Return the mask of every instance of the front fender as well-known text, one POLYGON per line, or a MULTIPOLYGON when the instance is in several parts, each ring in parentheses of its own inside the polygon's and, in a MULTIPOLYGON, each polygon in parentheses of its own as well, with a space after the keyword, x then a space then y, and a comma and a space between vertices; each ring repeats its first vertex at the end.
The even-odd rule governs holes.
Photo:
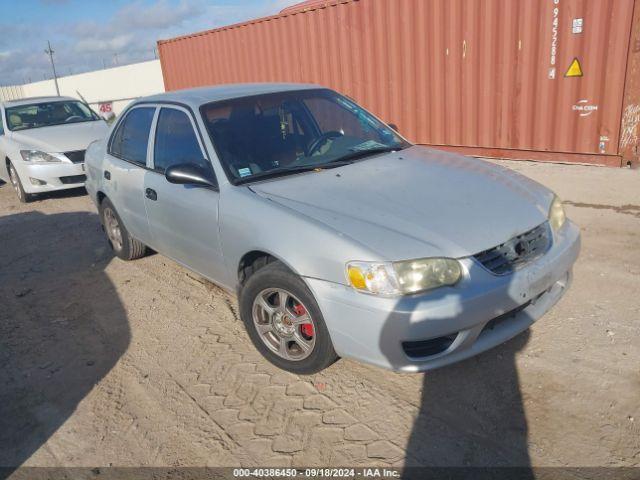
POLYGON ((21 179, 24 179, 26 173, 24 168, 25 164, 20 152, 22 150, 29 150, 35 148, 28 144, 14 140, 11 133, 10 133, 0 138, 0 155, 1 153, 0 177, 7 182, 9 181, 9 175, 7 167, 7 159, 12 163, 21 179))
POLYGON ((221 191, 220 200, 220 239, 225 265, 232 278, 237 278, 238 266, 243 256, 250 251, 262 251, 279 259, 298 275, 342 284, 346 283, 345 272, 345 264, 350 260, 382 260, 378 255, 359 242, 323 224, 300 213, 262 197, 246 187, 228 186, 221 191))

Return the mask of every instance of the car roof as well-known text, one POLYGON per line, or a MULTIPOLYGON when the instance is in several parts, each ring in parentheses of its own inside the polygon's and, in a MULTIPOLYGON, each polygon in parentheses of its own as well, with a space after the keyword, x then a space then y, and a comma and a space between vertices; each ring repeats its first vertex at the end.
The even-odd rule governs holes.
POLYGON ((36 104, 43 103, 61 101, 78 101, 78 99, 70 97, 64 96, 39 96, 37 97, 32 97, 10 100, 2 102, 5 108, 17 106, 36 104))
POLYGON ((145 97, 138 99, 135 103, 161 102, 186 104, 196 109, 202 105, 207 103, 246 97, 257 95, 290 91, 313 89, 322 87, 318 85, 297 83, 245 83, 241 84, 229 84, 180 90, 145 97))

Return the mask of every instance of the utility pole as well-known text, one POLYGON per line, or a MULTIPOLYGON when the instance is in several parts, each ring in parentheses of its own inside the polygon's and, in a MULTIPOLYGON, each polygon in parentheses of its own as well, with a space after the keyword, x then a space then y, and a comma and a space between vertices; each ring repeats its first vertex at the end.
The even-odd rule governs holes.
POLYGON ((49 55, 52 67, 54 80, 57 94, 57 96, 60 96, 60 94, 55 66, 53 58, 53 54, 54 52, 51 47, 49 40, 48 43, 48 47, 45 51, 45 53, 49 55))

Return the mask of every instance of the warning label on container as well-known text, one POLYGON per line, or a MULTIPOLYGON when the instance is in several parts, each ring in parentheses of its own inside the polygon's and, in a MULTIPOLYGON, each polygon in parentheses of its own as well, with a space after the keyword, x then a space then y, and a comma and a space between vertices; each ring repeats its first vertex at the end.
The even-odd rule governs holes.
POLYGON ((583 73, 581 65, 578 59, 579 58, 574 58, 567 71, 565 74, 565 77, 582 77, 583 73))
POLYGON ((583 32, 583 25, 584 23, 583 18, 574 18, 572 22, 572 33, 575 34, 579 34, 583 32))

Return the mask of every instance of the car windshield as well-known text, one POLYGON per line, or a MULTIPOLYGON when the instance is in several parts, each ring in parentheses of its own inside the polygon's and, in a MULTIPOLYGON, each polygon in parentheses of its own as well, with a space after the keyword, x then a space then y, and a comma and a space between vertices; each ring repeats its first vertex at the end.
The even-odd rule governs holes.
POLYGON ((53 101, 51 102, 23 105, 12 107, 6 109, 6 118, 8 129, 14 131, 58 125, 100 120, 100 118, 85 104, 79 101, 53 101))
POLYGON ((397 133, 350 100, 330 90, 322 89, 312 89, 254 96, 207 104, 200 108, 203 118, 222 164, 233 183, 237 184, 274 176, 285 175, 302 171, 338 166, 388 151, 399 150, 410 146, 397 133))

